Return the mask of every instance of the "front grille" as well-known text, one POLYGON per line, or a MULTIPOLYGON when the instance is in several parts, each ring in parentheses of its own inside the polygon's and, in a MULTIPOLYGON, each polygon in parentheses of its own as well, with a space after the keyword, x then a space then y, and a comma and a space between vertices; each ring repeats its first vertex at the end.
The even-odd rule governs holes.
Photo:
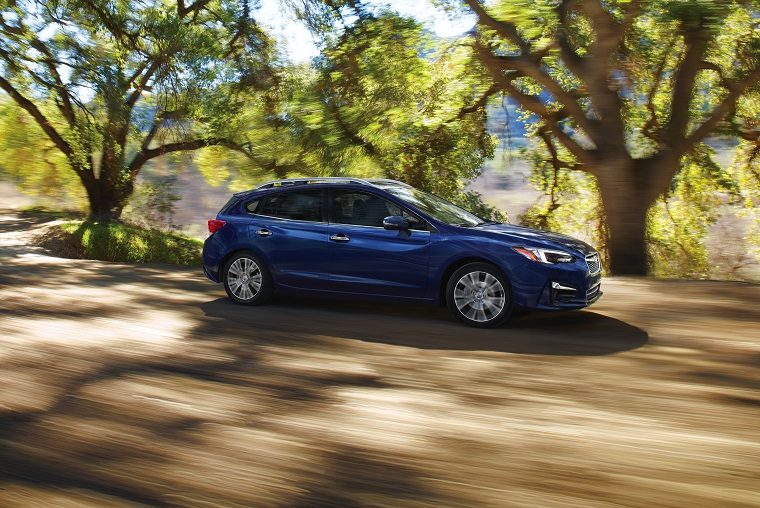
POLYGON ((585 257, 589 275, 594 275, 598 274, 601 270, 601 266, 599 257, 598 253, 594 253, 585 257))
POLYGON ((587 290, 586 295, 586 300, 590 300, 596 297, 598 294, 600 290, 601 283, 599 282, 587 290))

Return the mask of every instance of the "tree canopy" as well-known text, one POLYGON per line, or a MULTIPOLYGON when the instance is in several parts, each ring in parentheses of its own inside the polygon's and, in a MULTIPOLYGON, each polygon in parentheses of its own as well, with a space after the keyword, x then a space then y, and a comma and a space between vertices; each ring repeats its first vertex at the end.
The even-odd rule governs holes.
POLYGON ((32 1, 1 0, 0 13, 0 88, 31 116, 66 159, 85 187, 93 216, 108 219, 118 217, 132 191, 137 174, 148 160, 173 151, 191 150, 210 145, 224 145, 264 164, 243 140, 230 137, 227 120, 243 104, 237 99, 242 92, 265 90, 277 81, 272 62, 275 56, 271 40, 255 21, 248 1, 200 0, 188 3, 86 0, 32 1))
POLYGON ((672 185, 675 176, 710 134, 727 133, 754 141, 758 138, 760 63, 760 36, 757 2, 686 0, 618 0, 614 1, 582 0, 539 1, 503 0, 486 5, 478 0, 447 0, 438 2, 448 9, 467 9, 478 17, 478 28, 472 39, 473 54, 498 90, 511 96, 527 113, 535 135, 544 143, 546 156, 556 169, 581 170, 595 177, 606 215, 612 270, 621 273, 646 273, 646 219, 649 206, 672 185))

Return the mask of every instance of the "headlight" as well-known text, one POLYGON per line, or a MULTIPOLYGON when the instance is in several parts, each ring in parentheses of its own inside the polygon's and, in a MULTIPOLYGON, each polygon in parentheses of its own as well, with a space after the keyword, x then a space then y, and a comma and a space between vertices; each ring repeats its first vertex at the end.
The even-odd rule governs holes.
POLYGON ((575 257, 566 252, 548 249, 528 247, 512 247, 515 251, 529 259, 536 262, 551 264, 564 263, 570 263, 575 261, 575 257))

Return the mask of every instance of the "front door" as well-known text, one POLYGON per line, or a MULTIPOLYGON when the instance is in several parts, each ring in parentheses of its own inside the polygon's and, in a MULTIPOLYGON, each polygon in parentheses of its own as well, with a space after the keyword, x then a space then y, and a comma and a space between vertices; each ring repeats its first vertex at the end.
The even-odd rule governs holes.
POLYGON ((329 228, 330 285, 332 290, 347 293, 415 298, 424 298, 427 287, 428 249, 431 234, 422 220, 390 201, 371 192, 351 190, 331 190, 329 197, 331 218, 329 228), (404 215, 410 222, 410 229, 406 231, 385 230, 382 225, 383 219, 391 215, 404 215))

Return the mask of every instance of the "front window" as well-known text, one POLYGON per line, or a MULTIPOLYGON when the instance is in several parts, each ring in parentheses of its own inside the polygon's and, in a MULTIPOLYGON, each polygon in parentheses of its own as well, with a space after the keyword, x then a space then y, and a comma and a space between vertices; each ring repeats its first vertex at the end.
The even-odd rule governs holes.
POLYGON ((416 207, 437 220, 450 225, 470 227, 482 224, 486 222, 479 217, 443 199, 411 187, 396 185, 382 186, 385 191, 416 207))
POLYGON ((426 230, 427 226, 421 219, 403 209, 394 203, 371 193, 351 190, 337 190, 332 192, 332 222, 341 224, 383 227, 383 218, 390 216, 403 216, 408 220, 410 229, 426 230))

